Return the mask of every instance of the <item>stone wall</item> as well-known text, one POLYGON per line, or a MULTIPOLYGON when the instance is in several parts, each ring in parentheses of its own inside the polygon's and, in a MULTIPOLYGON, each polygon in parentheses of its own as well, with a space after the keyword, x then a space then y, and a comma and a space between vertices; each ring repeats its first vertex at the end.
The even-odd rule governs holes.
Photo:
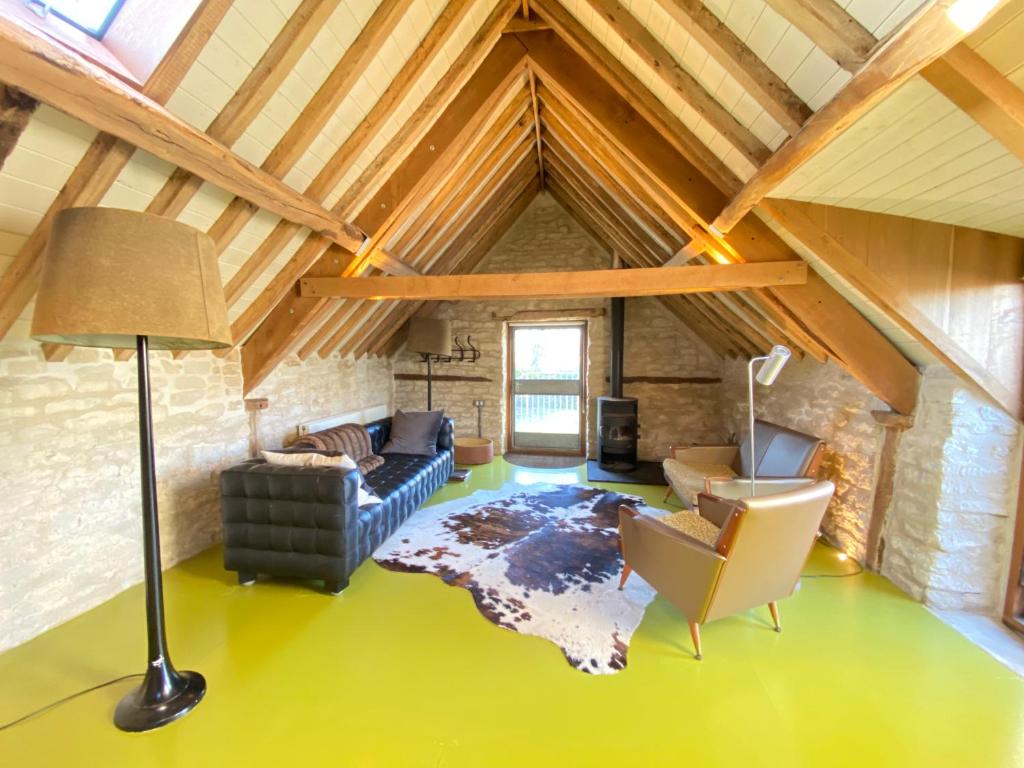
MULTIPOLYGON (((521 310, 609 310, 609 302, 603 299, 443 303, 433 315, 452 320, 453 334, 464 340, 468 334, 483 354, 476 364, 436 365, 434 374, 482 377, 484 382, 434 382, 434 405, 455 418, 459 434, 476 435, 477 414, 473 400, 484 400, 483 435, 494 440, 497 453, 505 451, 507 436, 504 379, 507 366, 507 323, 501 319, 521 310)), ((549 196, 540 194, 477 268, 477 272, 495 273, 608 269, 612 258, 549 196)), ((645 298, 626 301, 626 333, 625 374, 631 376, 719 377, 721 360, 699 339, 655 300, 645 298)), ((624 394, 640 397, 641 427, 640 453, 643 458, 662 458, 672 442, 719 440, 722 432, 717 411, 706 404, 716 399, 716 385, 627 384, 624 394)), ((596 397, 607 393, 609 326, 607 314, 589 318, 587 360, 588 420, 586 443, 592 456, 596 446, 596 397)), ((403 409, 422 410, 427 402, 425 381, 396 381, 396 406, 403 409)), ((395 372, 426 373, 417 355, 403 349, 395 358, 395 372)))
MULTIPOLYGON (((802 361, 793 360, 785 367, 773 386, 767 387, 755 384, 755 417, 821 437, 827 445, 821 475, 836 483, 836 492, 826 517, 824 529, 854 557, 863 559, 874 496, 876 461, 881 446, 882 430, 871 415, 872 410, 886 410, 885 405, 855 379, 833 363, 821 364, 806 356, 802 361)), ((747 433, 747 367, 745 361, 733 361, 726 363, 722 396, 723 418, 729 433, 739 436, 747 433)))
MULTIPOLYGON (((142 579, 139 455, 135 363, 115 363, 109 351, 76 349, 64 363, 46 363, 38 344, 24 341, 0 345, 0 485, 4 495, 0 515, 0 648, 12 647, 104 601, 142 579)), ((176 362, 167 352, 151 354, 153 408, 163 560, 165 568, 210 546, 221 538, 217 471, 248 456, 249 421, 243 407, 241 370, 237 354, 224 359, 200 352, 176 362)), ((270 398, 270 408, 262 414, 261 437, 265 445, 279 445, 293 438, 297 423, 391 401, 391 371, 388 363, 312 359, 304 364, 292 359, 278 368, 254 395, 270 398)))
POLYGON ((925 370, 913 427, 903 435, 898 452, 893 495, 883 532, 882 573, 915 598, 937 607, 996 612, 1002 603, 1019 479, 1020 426, 1014 419, 989 403, 943 367, 936 365, 925 370))

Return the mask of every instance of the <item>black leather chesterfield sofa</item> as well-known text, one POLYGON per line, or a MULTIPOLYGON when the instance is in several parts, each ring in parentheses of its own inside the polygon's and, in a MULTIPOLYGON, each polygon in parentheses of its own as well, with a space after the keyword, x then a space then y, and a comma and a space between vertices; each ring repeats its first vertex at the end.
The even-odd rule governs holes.
MULTIPOLYGON (((436 457, 384 453, 385 463, 365 475, 366 482, 383 503, 357 507, 357 491, 360 484, 360 471, 329 467, 296 467, 267 464, 263 459, 252 459, 224 471, 220 478, 224 535, 224 561, 226 570, 237 571, 240 584, 253 583, 258 574, 320 580, 333 595, 344 590, 353 571, 448 479, 454 467, 454 421, 445 418, 438 437, 436 457)), ((390 417, 366 424, 374 453, 380 453, 390 434, 390 417)))

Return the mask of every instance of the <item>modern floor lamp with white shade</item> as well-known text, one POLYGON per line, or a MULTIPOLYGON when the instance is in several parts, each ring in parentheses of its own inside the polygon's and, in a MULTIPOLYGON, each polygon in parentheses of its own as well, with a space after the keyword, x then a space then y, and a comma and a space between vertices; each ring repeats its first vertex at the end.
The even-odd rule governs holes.
POLYGON ((185 224, 143 213, 109 208, 72 208, 58 214, 49 237, 32 324, 32 337, 43 342, 79 346, 137 350, 144 565, 148 650, 148 663, 142 684, 119 701, 113 720, 123 730, 144 731, 160 727, 186 714, 199 703, 207 688, 202 674, 176 670, 170 660, 165 633, 148 357, 148 350, 188 350, 230 347, 231 337, 213 240, 185 224))
POLYGON ((748 364, 748 404, 749 426, 750 458, 751 475, 750 480, 750 496, 756 496, 756 462, 755 439, 754 388, 755 380, 762 385, 769 386, 773 384, 791 356, 791 351, 783 345, 775 345, 767 356, 753 357, 748 364), (758 362, 763 363, 754 377, 754 366, 758 362))

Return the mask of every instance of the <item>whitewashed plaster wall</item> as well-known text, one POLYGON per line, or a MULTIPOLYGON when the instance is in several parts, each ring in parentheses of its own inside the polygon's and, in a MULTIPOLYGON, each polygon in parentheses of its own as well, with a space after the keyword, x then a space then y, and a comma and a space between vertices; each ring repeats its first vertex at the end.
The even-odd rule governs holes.
POLYGON ((902 436, 897 457, 894 491, 883 532, 882 573, 914 597, 936 607, 997 613, 1003 598, 1019 481, 1021 430, 1017 421, 991 404, 940 365, 925 369, 913 427, 902 436))
MULTIPOLYGON (((456 421, 458 434, 476 435, 477 415, 473 400, 485 400, 482 422, 484 436, 494 440, 496 452, 504 452, 507 439, 504 379, 507 363, 507 323, 500 318, 521 310, 610 309, 605 299, 564 300, 443 303, 433 315, 452 320, 453 334, 463 339, 469 334, 483 354, 476 364, 435 365, 434 374, 482 377, 486 381, 434 382, 434 408, 444 408, 456 421)), ((608 269, 612 259, 549 195, 540 194, 476 269, 479 273, 608 269)), ((721 361, 701 340, 652 298, 626 300, 626 345, 624 365, 626 376, 664 376, 718 378, 721 361)), ((717 407, 717 384, 626 384, 623 394, 640 397, 641 439, 639 448, 642 459, 665 457, 670 444, 685 441, 715 441, 723 436, 717 407)), ((596 450, 596 397, 608 393, 607 381, 610 325, 607 315, 589 319, 587 362, 588 412, 587 443, 591 456, 596 450)), ((424 381, 396 381, 397 407, 419 411, 425 407, 426 385, 424 381)), ((395 372, 426 373, 416 354, 403 350, 395 358, 395 372)))
MULTIPOLYGON (((820 364, 808 357, 800 361, 791 360, 771 388, 755 384, 755 417, 820 437, 827 447, 820 475, 836 483, 836 492, 826 517, 824 527, 854 558, 863 559, 874 494, 877 456, 882 444, 882 429, 871 415, 871 410, 887 410, 884 404, 855 379, 833 363, 820 364)), ((722 395, 723 418, 729 431, 738 436, 747 433, 747 362, 734 360, 726 362, 722 395)))
MULTIPOLYGON (((109 351, 78 349, 64 363, 46 363, 37 344, 21 340, 0 345, 0 583, 0 650, 12 647, 91 608, 142 579, 139 456, 135 362, 115 364, 109 351)), ((217 472, 248 456, 249 422, 243 406, 241 369, 237 353, 225 359, 199 352, 177 362, 167 353, 153 353, 151 370, 163 565, 167 567, 217 543, 221 536, 217 472)), ((298 423, 391 401, 391 373, 388 361, 358 362, 315 358, 303 364, 289 359, 253 394, 270 399, 270 408, 262 414, 261 437, 265 445, 280 445, 293 437, 298 423)))

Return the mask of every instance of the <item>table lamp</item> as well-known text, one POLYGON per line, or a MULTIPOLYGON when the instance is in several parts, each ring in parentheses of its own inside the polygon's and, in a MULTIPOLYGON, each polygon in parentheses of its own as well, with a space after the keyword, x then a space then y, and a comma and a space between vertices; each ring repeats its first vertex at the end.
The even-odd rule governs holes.
POLYGON ((407 349, 420 354, 422 359, 427 365, 427 411, 432 410, 432 361, 434 357, 445 356, 450 356, 452 352, 452 343, 451 324, 449 320, 419 317, 410 320, 406 343, 407 349))
POLYGON ((199 703, 207 688, 203 676, 195 672, 178 672, 170 661, 165 633, 148 360, 148 349, 179 350, 229 348, 231 339, 215 247, 210 237, 174 220, 131 211, 99 207, 66 209, 56 216, 48 241, 32 325, 32 338, 48 343, 121 349, 134 348, 137 353, 144 565, 148 650, 148 663, 143 682, 120 701, 114 715, 115 725, 125 731, 144 731, 160 727, 186 714, 199 703))
POLYGON ((754 389, 754 381, 766 386, 772 385, 791 356, 791 351, 783 345, 774 345, 768 355, 752 358, 748 364, 748 402, 751 476, 750 477, 750 496, 756 496, 756 463, 755 440, 754 389), (763 363, 755 377, 753 370, 756 362, 763 363))

